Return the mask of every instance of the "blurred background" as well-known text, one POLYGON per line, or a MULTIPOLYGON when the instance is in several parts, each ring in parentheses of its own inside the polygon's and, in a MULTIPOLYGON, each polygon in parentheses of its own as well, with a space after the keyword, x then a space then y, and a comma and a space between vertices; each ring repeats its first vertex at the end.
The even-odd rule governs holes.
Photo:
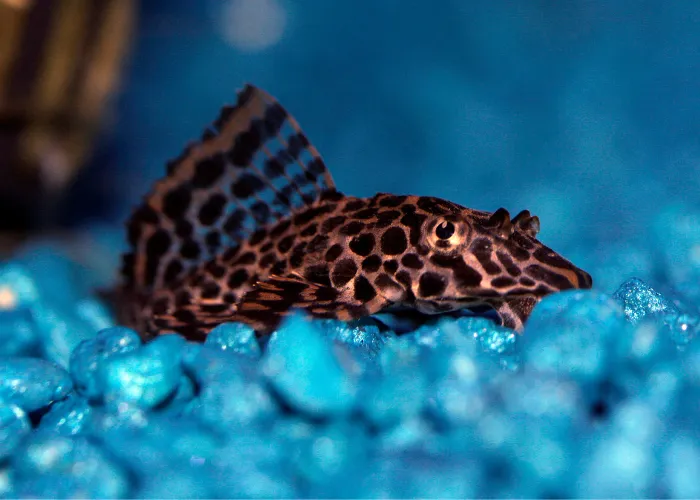
MULTIPOLYGON (((682 285, 700 276, 700 93, 700 3, 690 1, 666 2, 661 0, 534 2, 444 0, 439 2, 327 0, 0 0, 0 230, 4 255, 20 242, 47 234, 109 234, 110 241, 122 241, 122 223, 153 181, 164 173, 166 160, 174 157, 216 117, 220 106, 235 101, 236 90, 248 81, 270 92, 294 115, 323 156, 341 192, 367 197, 379 191, 439 196, 476 209, 528 209, 542 218, 541 240, 591 272, 600 288, 609 289, 629 275, 682 285)), ((103 244, 102 249, 116 255, 119 244, 103 244)))

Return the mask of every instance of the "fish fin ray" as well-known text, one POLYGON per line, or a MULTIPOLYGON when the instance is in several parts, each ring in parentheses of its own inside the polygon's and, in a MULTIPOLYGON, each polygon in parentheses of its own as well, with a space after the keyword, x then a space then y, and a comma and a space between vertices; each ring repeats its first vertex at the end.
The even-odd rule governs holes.
POLYGON ((251 85, 247 85, 238 94, 237 105, 224 107, 215 121, 204 133, 200 141, 191 143, 179 157, 169 162, 166 176, 155 183, 151 191, 132 215, 128 223, 128 236, 131 249, 123 258, 122 273, 126 287, 148 291, 175 281, 202 262, 211 259, 223 248, 239 244, 257 229, 274 222, 322 198, 324 194, 336 192, 334 182, 316 148, 310 143, 294 118, 269 94, 251 85))

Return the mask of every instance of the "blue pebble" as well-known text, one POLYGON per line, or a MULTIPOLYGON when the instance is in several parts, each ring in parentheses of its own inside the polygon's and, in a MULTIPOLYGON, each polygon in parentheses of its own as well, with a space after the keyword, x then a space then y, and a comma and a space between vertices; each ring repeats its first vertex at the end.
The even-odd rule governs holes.
POLYGON ((679 359, 679 370, 688 384, 692 387, 700 388, 700 341, 696 341, 689 344, 681 353, 678 357, 679 359))
POLYGON ((104 384, 104 398, 107 406, 116 410, 124 404, 130 404, 145 408, 153 408, 162 403, 176 391, 182 375, 180 360, 180 352, 185 342, 183 338, 174 334, 160 336, 138 349, 128 352, 112 355, 103 365, 100 375, 104 384))
POLYGON ((92 417, 93 409, 82 396, 72 395, 64 400, 54 403, 46 414, 42 416, 40 423, 40 429, 55 432, 64 436, 72 436, 81 433, 86 427, 92 417))
POLYGON ((193 378, 199 388, 199 394, 187 406, 186 412, 216 427, 266 422, 278 412, 277 405, 265 387, 264 381, 259 372, 258 362, 250 357, 228 350, 220 350, 209 345, 187 344, 183 356, 183 366, 188 375, 193 378))
POLYGON ((676 345, 685 346, 700 332, 700 317, 683 310, 642 281, 636 278, 625 281, 615 293, 614 297, 623 307, 628 320, 635 325, 644 320, 653 320, 662 324, 676 345))
POLYGON ((609 428, 600 433, 594 440, 589 440, 584 448, 575 493, 571 496, 591 498, 604 497, 608 498, 629 497, 639 498, 656 497, 654 487, 657 483, 660 456, 657 443, 663 432, 663 423, 658 417, 654 408, 640 401, 629 401, 619 407, 613 417, 609 428))
POLYGON ((685 375, 680 372, 678 363, 674 360, 656 365, 647 371, 641 379, 641 384, 638 383, 634 385, 628 380, 626 385, 621 384, 628 394, 634 394, 637 399, 653 408, 659 418, 671 419, 680 412, 688 414, 698 410, 694 400, 696 390, 688 388, 684 382, 685 375))
POLYGON ((475 498, 484 496, 480 494, 483 482, 483 469, 478 460, 466 458, 435 455, 411 450, 400 454, 380 455, 368 462, 365 473, 358 478, 361 482, 360 498, 475 498))
POLYGON ((76 304, 80 301, 82 292, 78 291, 77 266, 48 248, 39 248, 27 253, 15 262, 0 267, 0 309, 30 308, 40 339, 43 357, 67 368, 71 351, 80 341, 91 337, 95 332, 95 328, 89 324, 76 313, 76 304), (2 306, 7 302, 11 307, 2 306))
POLYGON ((644 318, 648 316, 657 317, 665 315, 677 316, 679 312, 676 306, 667 300, 660 294, 641 280, 633 278, 624 282, 613 295, 613 298, 621 305, 628 320, 633 324, 637 324, 644 318))
POLYGON ((24 442, 20 450, 13 455, 12 466, 15 482, 15 492, 19 498, 36 497, 63 498, 71 497, 92 498, 120 498, 129 496, 131 486, 128 476, 124 470, 95 445, 82 438, 70 438, 51 434, 39 433, 24 442))
POLYGON ((255 332, 250 326, 242 323, 224 323, 214 328, 207 336, 205 341, 205 345, 216 347, 222 350, 229 350, 236 353, 256 358, 260 357, 260 347, 257 340, 255 332))
POLYGON ((421 411, 425 403, 428 384, 424 373, 417 369, 417 358, 399 355, 390 362, 385 362, 387 366, 382 374, 374 379, 366 379, 358 399, 363 413, 372 424, 378 427, 392 426, 402 420, 408 420, 421 411))
POLYGON ((134 405, 124 404, 119 407, 116 413, 102 406, 93 406, 90 419, 86 421, 82 431, 85 435, 96 436, 99 438, 108 434, 125 433, 131 432, 134 429, 141 429, 150 424, 150 422, 157 414, 152 412, 150 413, 143 409, 134 405))
POLYGON ((193 378, 199 388, 199 394, 187 406, 185 412, 217 428, 247 424, 268 422, 279 411, 278 406, 265 387, 265 380, 260 376, 258 362, 249 357, 241 355, 228 350, 224 351, 206 345, 188 344, 183 355, 183 365, 189 376, 193 378))
POLYGON ((300 314, 296 314, 286 319, 270 340, 262 362, 263 372, 277 392, 283 397, 288 404, 300 411, 319 416, 337 416, 349 413, 355 403, 356 384, 342 368, 333 354, 328 341, 324 339, 317 325, 300 314))
POLYGON ((141 499, 203 499, 214 498, 213 489, 215 487, 210 478, 199 470, 185 467, 174 467, 170 466, 161 470, 156 474, 145 474, 134 497, 141 499))
POLYGON ((93 338, 97 330, 76 315, 73 305, 43 302, 33 308, 32 313, 41 337, 42 356, 49 360, 54 362, 67 369, 70 363, 71 353, 82 341, 93 338))
POLYGON ((385 374, 391 373, 396 367, 407 366, 421 367, 426 354, 427 349, 421 346, 420 339, 413 333, 403 335, 389 341, 380 353, 378 359, 381 370, 385 374))
POLYGON ((693 315, 685 312, 682 312, 676 315, 667 315, 665 318, 665 325, 674 343, 679 346, 687 346, 700 332, 700 316, 693 315))
POLYGON ((592 382, 599 381, 610 373, 613 347, 616 338, 627 331, 624 315, 620 307, 608 296, 599 292, 574 290, 557 293, 545 297, 534 309, 528 321, 524 334, 519 342, 525 369, 568 376, 583 382, 592 382))
POLYGON ((445 323, 450 328, 457 327, 466 336, 475 338, 478 342, 483 352, 494 357, 502 368, 511 371, 516 371, 520 366, 520 360, 518 344, 519 336, 512 330, 498 325, 486 318, 478 317, 460 317, 453 324, 445 323))
POLYGON ((493 377, 495 366, 489 366, 476 356, 466 352, 446 350, 435 354, 433 364, 437 363, 441 358, 442 367, 434 369, 434 373, 439 375, 434 378, 426 394, 427 405, 430 415, 442 425, 451 426, 458 426, 472 423, 478 420, 487 410, 488 398, 484 381, 493 377))
POLYGON ((349 376, 351 380, 355 380, 362 384, 361 379, 376 376, 381 372, 379 364, 379 357, 362 348, 351 344, 339 342, 334 342, 331 347, 332 352, 344 372, 349 376))
POLYGON ((521 416, 534 421, 539 420, 551 427, 557 427, 567 429, 578 422, 585 413, 584 398, 580 386, 568 377, 557 374, 545 374, 534 372, 526 372, 510 377, 501 379, 495 387, 497 396, 509 416, 521 416))
POLYGON ((314 423, 303 416, 298 414, 282 414, 271 424, 270 433, 271 438, 276 440, 286 447, 291 447, 295 446, 299 443, 309 439, 313 436, 315 429, 314 423))
POLYGON ((178 386, 173 396, 166 409, 169 412, 176 414, 183 412, 188 406, 195 396, 197 390, 194 383, 190 377, 183 374, 180 378, 178 386))
POLYGON ((678 353, 673 340, 668 336, 667 331, 663 326, 657 323, 648 321, 642 321, 633 328, 629 329, 622 335, 618 335, 614 344, 614 349, 616 360, 616 372, 623 371, 642 375, 648 372, 655 366, 662 363, 678 359, 678 353))
POLYGON ((81 319, 86 322, 89 327, 98 332, 104 329, 115 326, 113 317, 111 313, 104 303, 92 297, 87 297, 78 301, 75 307, 76 315, 81 319))
POLYGON ((25 412, 19 407, 13 404, 0 400, 0 462, 2 462, 13 453, 13 452, 22 441, 31 431, 31 425, 25 412))
POLYGON ((225 445, 218 449, 211 461, 214 466, 210 482, 216 489, 216 497, 227 498, 301 498, 298 489, 299 478, 294 472, 291 455, 295 454, 294 450, 303 445, 303 437, 296 440, 286 439, 278 439, 255 432, 247 431, 230 434, 225 445), (294 448, 285 445, 295 443, 294 448))
POLYGON ((578 478, 579 450, 581 446, 578 439, 585 433, 586 427, 582 425, 571 429, 553 425, 548 420, 535 418, 514 416, 508 416, 514 429, 510 439, 503 442, 499 450, 503 463, 503 467, 510 469, 510 481, 492 485, 493 489, 488 496, 507 498, 517 497, 540 498, 551 496, 559 498, 574 498, 574 484, 578 478))
POLYGON ((102 381, 99 375, 102 367, 108 359, 116 354, 131 352, 138 348, 141 344, 141 339, 135 331, 122 327, 113 327, 99 331, 95 337, 81 342, 74 350, 71 355, 69 369, 78 393, 93 401, 101 401, 103 390, 102 381))
POLYGON ((280 411, 274 399, 260 381, 246 381, 239 378, 208 383, 200 392, 199 396, 189 405, 190 413, 215 428, 225 430, 229 428, 244 425, 264 425, 272 421, 280 411))
POLYGON ((452 377, 458 373, 461 360, 469 360, 469 365, 477 369, 479 376, 496 377, 502 375, 500 367, 503 359, 509 358, 515 351, 508 350, 501 354, 495 352, 484 346, 480 338, 489 332, 498 331, 501 327, 483 318, 465 318, 454 320, 449 318, 443 319, 434 326, 435 340, 421 345, 430 347, 421 352, 423 360, 419 363, 431 381, 452 377), (479 325, 486 325, 483 329, 479 325))
POLYGON ((6 264, 0 265, 0 310, 14 310, 24 308, 30 308, 41 300, 39 289, 33 276, 27 267, 19 263, 11 262, 6 264))
POLYGON ((436 447, 438 433, 435 429, 434 423, 422 415, 415 415, 415 416, 401 420, 398 424, 392 427, 381 429, 375 440, 373 447, 384 453, 391 453, 402 452, 410 450, 425 450, 436 447))
POLYGON ((489 353, 499 355, 510 355, 515 353, 516 340, 517 338, 515 331, 494 325, 492 328, 480 334, 477 338, 483 351, 489 353))
POLYGON ((700 481, 698 481, 698 471, 700 471, 700 443, 696 437, 685 433, 678 432, 669 441, 664 450, 663 457, 663 471, 662 475, 669 498, 700 498, 700 481))
POLYGON ((167 467, 188 464, 192 465, 205 464, 213 459, 223 444, 219 433, 192 418, 150 413, 142 422, 129 422, 123 421, 121 425, 100 426, 95 428, 94 435, 98 437, 108 451, 130 467, 140 477, 146 477, 155 470, 167 467))
POLYGON ((316 498, 354 497, 358 492, 359 483, 356 479, 363 471, 363 465, 367 458, 368 442, 366 434, 360 427, 347 422, 341 422, 318 429, 312 438, 304 442, 295 458, 295 462, 299 477, 308 483, 307 495, 316 498))
POLYGON ((0 397, 9 403, 17 405, 27 412, 31 412, 47 407, 54 401, 62 399, 72 391, 73 387, 71 379, 68 373, 58 365, 41 359, 29 358, 12 358, 10 359, 0 359, 0 397))
POLYGON ((376 357, 388 339, 395 337, 394 333, 390 331, 382 332, 377 324, 370 319, 363 319, 363 320, 352 322, 347 322, 335 320, 323 320, 319 321, 324 333, 329 339, 349 345, 359 349, 371 358, 376 357))
POLYGON ((0 310, 0 357, 9 357, 14 356, 19 357, 37 355, 39 348, 39 337, 36 325, 29 310, 24 308, 9 310, 0 310))
POLYGON ((259 373, 257 361, 229 350, 222 350, 211 346, 194 343, 186 343, 182 352, 182 364, 185 371, 198 385, 205 387, 209 384, 235 380, 254 381, 258 379, 259 373))
POLYGON ((216 474, 212 479, 210 483, 217 493, 213 498, 258 498, 262 499, 271 498, 302 498, 297 485, 298 479, 287 474, 279 468, 260 467, 254 463, 240 463, 235 466, 217 469, 216 474))

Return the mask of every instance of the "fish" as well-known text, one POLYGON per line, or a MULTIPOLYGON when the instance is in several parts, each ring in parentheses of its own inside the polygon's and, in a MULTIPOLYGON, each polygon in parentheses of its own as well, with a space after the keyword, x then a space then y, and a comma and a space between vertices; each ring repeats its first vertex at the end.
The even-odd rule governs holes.
POLYGON ((492 308, 504 326, 521 333, 534 306, 546 295, 570 289, 586 289, 592 286, 591 276, 537 240, 541 220, 524 209, 512 218, 504 207, 492 212, 471 209, 438 197, 381 193, 364 199, 339 192, 322 158, 293 117, 270 94, 248 83, 238 94, 236 105, 222 107, 219 117, 204 132, 200 140, 189 144, 179 157, 167 163, 167 174, 157 181, 126 223, 130 250, 123 256, 120 319, 152 338, 166 332, 176 332, 193 341, 203 341, 211 330, 223 322, 245 322, 260 336, 273 332, 287 315, 300 309, 310 317, 348 321, 389 311, 410 310, 429 315, 465 309, 492 308))

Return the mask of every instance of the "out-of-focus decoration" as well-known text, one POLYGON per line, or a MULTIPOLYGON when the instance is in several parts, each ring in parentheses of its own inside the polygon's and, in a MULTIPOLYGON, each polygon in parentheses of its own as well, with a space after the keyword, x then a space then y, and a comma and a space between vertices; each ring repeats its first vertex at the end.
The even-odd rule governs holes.
POLYGON ((247 52, 256 52, 269 48, 280 40, 284 32, 287 22, 287 13, 278 0, 225 0, 217 11, 218 23, 226 41, 239 50, 247 52))
POLYGON ((106 108, 108 98, 115 90, 132 35, 135 15, 135 2, 131 0, 0 0, 0 231, 24 231, 51 226, 62 194, 89 157, 106 108))

